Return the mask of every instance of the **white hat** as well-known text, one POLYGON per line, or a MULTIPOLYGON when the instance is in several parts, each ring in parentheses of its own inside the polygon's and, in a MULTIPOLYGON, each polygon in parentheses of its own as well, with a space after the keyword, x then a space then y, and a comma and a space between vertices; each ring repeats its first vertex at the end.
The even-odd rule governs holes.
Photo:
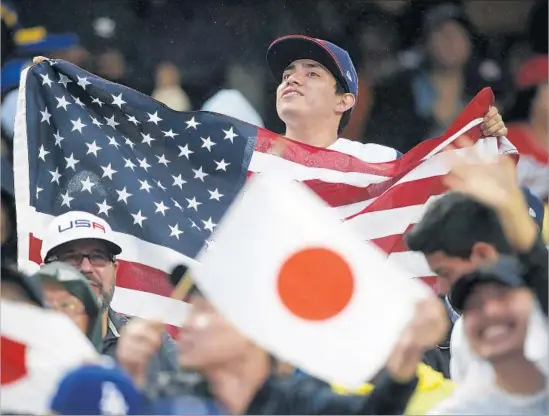
POLYGON ((101 218, 86 212, 80 211, 71 211, 56 217, 48 226, 46 234, 42 244, 41 253, 42 260, 44 261, 51 250, 65 243, 78 240, 87 239, 98 239, 107 242, 113 255, 117 255, 121 253, 122 249, 116 242, 113 231, 108 223, 101 218))

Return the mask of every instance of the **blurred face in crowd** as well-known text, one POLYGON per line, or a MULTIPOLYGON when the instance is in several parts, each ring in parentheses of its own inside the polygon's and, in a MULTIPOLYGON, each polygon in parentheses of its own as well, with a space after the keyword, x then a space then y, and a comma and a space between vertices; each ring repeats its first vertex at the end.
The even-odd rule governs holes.
POLYGON ((465 302, 463 313, 465 331, 473 351, 482 358, 495 363, 499 360, 513 357, 517 354, 523 354, 524 345, 529 318, 533 305, 533 298, 531 292, 525 288, 514 288, 494 283, 477 284, 465 302))
POLYGON ((52 279, 44 278, 42 284, 44 292, 44 297, 47 303, 51 308, 68 316, 81 330, 85 335, 88 325, 88 319, 83 302, 69 292, 58 282, 52 279))
POLYGON ((468 258, 450 256, 442 251, 426 254, 426 259, 432 271, 438 276, 439 290, 441 294, 447 294, 451 286, 463 275, 485 264, 494 262, 499 255, 495 248, 489 244, 479 242, 474 245, 471 251, 471 256, 468 258))
POLYGON ((94 293, 98 297, 103 311, 107 310, 112 300, 114 294, 116 279, 116 273, 118 265, 110 253, 106 244, 100 240, 88 239, 86 240, 79 240, 67 243, 59 247, 54 254, 60 261, 69 264, 77 269, 87 278, 94 293))
POLYGON ((531 113, 532 111, 532 117, 535 121, 538 124, 546 130, 549 130, 549 98, 548 93, 549 87, 546 83, 537 87, 537 91, 533 101, 532 106, 531 113))
POLYGON ((354 96, 350 94, 336 94, 336 81, 333 75, 324 66, 313 60, 304 59, 295 61, 288 66, 283 74, 281 82, 277 90, 277 111, 280 119, 286 123, 298 120, 324 120, 328 118, 339 120, 344 112, 354 105, 354 96))
POLYGON ((19 302, 33 305, 37 305, 36 304, 19 284, 11 281, 0 281, 0 299, 7 300, 14 302, 19 302))
POLYGON ((183 367, 189 368, 199 371, 206 371, 224 366, 244 356, 257 347, 246 338, 231 324, 219 314, 203 296, 197 294, 192 296, 191 301, 192 309, 179 333, 179 364, 183 367))
POLYGON ((469 59, 471 51, 471 44, 468 32, 461 24, 454 20, 448 20, 442 24, 430 34, 427 40, 427 50, 435 66, 444 69, 459 69, 463 67, 469 59))

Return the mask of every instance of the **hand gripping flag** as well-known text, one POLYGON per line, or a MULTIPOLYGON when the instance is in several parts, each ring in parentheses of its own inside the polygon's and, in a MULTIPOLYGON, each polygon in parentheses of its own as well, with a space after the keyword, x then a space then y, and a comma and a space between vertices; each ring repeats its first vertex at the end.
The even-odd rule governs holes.
POLYGON ((182 318, 169 296, 172 289, 165 276, 177 263, 194 264, 194 258, 204 245, 210 245, 210 235, 249 176, 267 169, 277 170, 306 185, 330 205, 339 218, 410 271, 414 275, 434 285, 435 280, 422 256, 407 251, 401 236, 421 218, 428 200, 444 191, 440 179, 448 168, 432 159, 459 135, 466 133, 493 154, 497 152, 499 139, 482 137, 479 126, 494 98, 489 88, 480 92, 443 136, 423 142, 398 160, 390 163, 367 163, 351 156, 285 139, 269 131, 223 115, 206 112, 177 112, 134 90, 104 80, 69 63, 60 60, 44 62, 26 69, 21 77, 14 143, 14 160, 20 267, 31 270, 41 264, 40 247, 46 226, 52 218, 70 210, 82 210, 101 216, 112 226, 122 247, 113 309, 130 315, 158 318, 159 311, 167 311, 162 318, 169 324, 178 325, 182 318), (273 143, 278 140, 285 144, 278 155, 271 154, 273 143))

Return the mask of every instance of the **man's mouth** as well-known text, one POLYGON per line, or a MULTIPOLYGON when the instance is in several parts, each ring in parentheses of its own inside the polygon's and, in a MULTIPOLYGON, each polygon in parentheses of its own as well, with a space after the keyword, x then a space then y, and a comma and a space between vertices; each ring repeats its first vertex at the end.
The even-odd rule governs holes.
POLYGON ((502 324, 496 324, 488 326, 482 330, 481 329, 480 336, 482 340, 492 342, 501 340, 508 336, 512 331, 514 326, 509 323, 504 323, 502 324))
POLYGON ((282 97, 298 96, 302 96, 303 95, 296 90, 292 89, 286 89, 288 90, 284 90, 282 94, 282 97))

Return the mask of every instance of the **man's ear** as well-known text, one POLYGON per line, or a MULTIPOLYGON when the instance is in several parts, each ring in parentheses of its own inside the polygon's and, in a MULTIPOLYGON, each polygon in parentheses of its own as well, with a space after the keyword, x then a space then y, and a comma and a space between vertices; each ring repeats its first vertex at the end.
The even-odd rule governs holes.
POLYGON ((118 260, 115 260, 113 266, 114 268, 115 278, 116 276, 119 264, 118 260))
POLYGON ((355 104, 356 100, 354 95, 350 93, 346 93, 337 96, 338 99, 336 105, 336 109, 335 107, 336 112, 342 114, 353 107, 355 104))
POLYGON ((499 256, 498 252, 493 245, 486 243, 482 242, 478 242, 473 245, 471 252, 471 262, 477 266, 489 262, 495 262, 499 256))

